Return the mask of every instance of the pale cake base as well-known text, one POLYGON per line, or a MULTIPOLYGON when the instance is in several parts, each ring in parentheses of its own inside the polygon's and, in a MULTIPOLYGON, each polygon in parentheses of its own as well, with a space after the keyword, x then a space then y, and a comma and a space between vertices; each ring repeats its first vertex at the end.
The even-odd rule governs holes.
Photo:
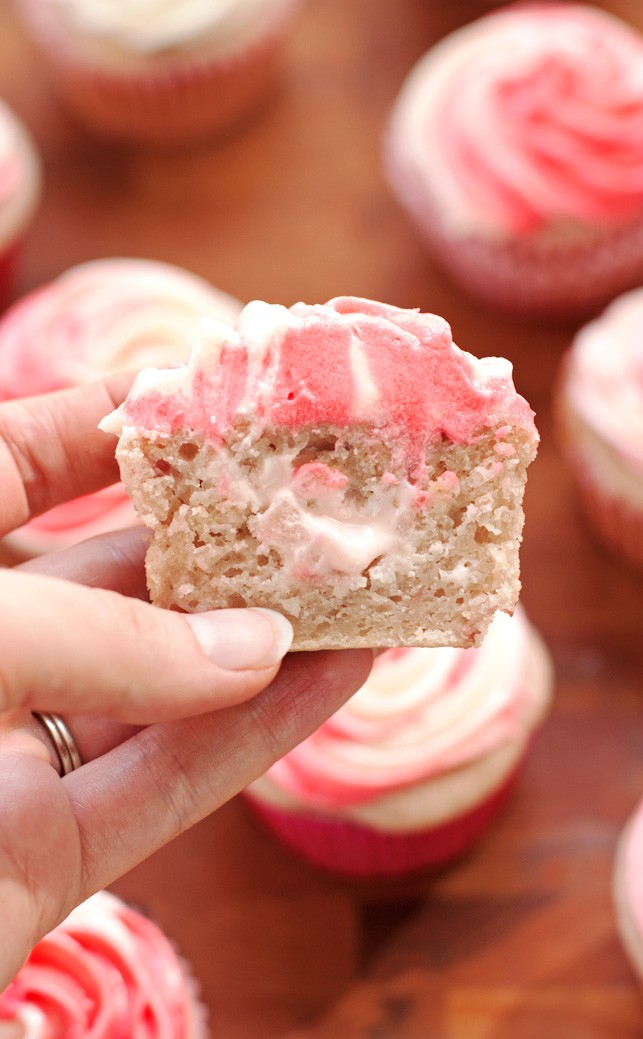
MULTIPOLYGON (((297 431, 269 430, 254 440, 240 427, 221 445, 190 434, 169 435, 125 427, 117 450, 122 476, 138 512, 154 536, 146 560, 151 600, 159 606, 190 612, 226 607, 260 606, 276 609, 292 621, 295 631, 294 649, 409 646, 471 646, 480 642, 496 610, 513 611, 520 590, 518 552, 523 522, 522 502, 527 466, 535 454, 535 444, 519 429, 498 439, 493 428, 483 433, 472 446, 440 442, 427 449, 425 472, 410 482, 394 448, 374 440, 372 431, 322 427, 297 431), (289 456, 294 469, 314 459, 347 476, 345 502, 376 523, 383 510, 395 526, 394 545, 356 572, 331 571, 308 579, 295 575, 281 551, 261 540, 267 459, 289 456), (225 475, 234 470, 237 487, 242 472, 245 495, 227 495, 225 475), (409 495, 422 504, 408 508, 409 495)), ((280 517, 293 544, 307 536, 295 515, 280 517)), ((319 513, 319 502, 308 505, 319 513)))

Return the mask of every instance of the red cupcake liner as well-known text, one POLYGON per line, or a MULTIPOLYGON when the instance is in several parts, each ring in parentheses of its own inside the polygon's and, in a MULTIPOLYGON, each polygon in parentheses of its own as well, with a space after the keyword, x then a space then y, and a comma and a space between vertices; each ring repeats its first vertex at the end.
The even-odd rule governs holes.
POLYGON ((23 249, 23 237, 14 240, 4 249, 0 251, 0 310, 4 309, 12 300, 14 295, 17 271, 19 266, 23 249))
POLYGON ((474 238, 452 239, 440 233, 437 223, 427 234, 428 244, 436 259, 471 295, 488 305, 514 315, 558 318, 582 316, 597 311, 620 293, 643 283, 643 221, 605 231, 580 240, 556 243, 528 237, 499 242, 474 238))
POLYGON ((445 865, 465 853, 482 835, 504 806, 515 783, 519 769, 515 769, 490 796, 470 810, 429 829, 410 833, 390 833, 378 831, 366 825, 303 812, 281 809, 265 803, 245 791, 245 800, 253 813, 279 840, 314 866, 339 875, 364 879, 385 879, 418 872, 445 865))

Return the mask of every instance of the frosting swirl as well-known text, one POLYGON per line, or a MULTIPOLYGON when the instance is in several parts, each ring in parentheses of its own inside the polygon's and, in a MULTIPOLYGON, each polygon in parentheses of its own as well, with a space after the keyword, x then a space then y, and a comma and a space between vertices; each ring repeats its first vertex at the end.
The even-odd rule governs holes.
POLYGON ((203 1039, 204 1024, 193 994, 194 985, 170 943, 155 924, 126 906, 113 895, 101 891, 74 910, 67 919, 37 944, 14 980, 0 996, 0 1020, 16 1022, 22 1025, 26 1039, 203 1039))
MULTIPOLYGON (((550 693, 550 675, 542 647, 519 607, 513 616, 497 613, 481 646, 473 649, 425 648, 390 649, 379 656, 366 683, 331 719, 268 770, 265 776, 250 787, 250 792, 285 805, 356 817, 374 816, 391 795, 402 794, 465 769, 511 744, 523 747, 528 735, 544 712, 550 693), (539 666, 535 671, 530 664, 535 644, 539 650, 539 666)), ((391 817, 398 815, 399 801, 389 802, 397 807, 391 817)))
MULTIPOLYGON (((70 269, 52 282, 20 299, 0 320, 0 401, 87 383, 119 370, 142 368, 147 364, 170 365, 187 360, 199 322, 204 316, 234 325, 242 305, 197 276, 173 265, 149 260, 115 258, 88 262, 70 269)), ((60 506, 33 521, 12 537, 13 542, 27 551, 41 551, 135 522, 135 513, 121 484, 87 497, 60 506)))
POLYGON ((567 356, 565 383, 567 400, 584 424, 610 446, 639 474, 643 468, 643 289, 637 289, 622 296, 609 305, 602 315, 582 328, 577 335, 567 356))
POLYGON ((552 231, 575 235, 595 225, 612 226, 643 216, 643 38, 618 18, 583 4, 519 4, 493 13, 448 36, 421 59, 405 83, 393 111, 389 143, 391 179, 411 211, 421 220, 436 214, 453 237, 474 234, 496 237, 552 231))
POLYGON ((153 369, 140 373, 125 403, 101 425, 119 434, 124 426, 144 427, 164 432, 187 429, 217 441, 241 419, 260 431, 270 426, 294 429, 320 425, 370 427, 402 452, 405 459, 420 464, 427 444, 444 436, 457 443, 468 443, 499 420, 519 426, 534 444, 537 438, 530 407, 514 390, 509 362, 501 358, 476 358, 454 345, 448 324, 441 318, 364 299, 340 297, 319 305, 296 304, 289 309, 256 301, 244 308, 236 331, 204 323, 201 339, 186 368, 160 372, 153 369))

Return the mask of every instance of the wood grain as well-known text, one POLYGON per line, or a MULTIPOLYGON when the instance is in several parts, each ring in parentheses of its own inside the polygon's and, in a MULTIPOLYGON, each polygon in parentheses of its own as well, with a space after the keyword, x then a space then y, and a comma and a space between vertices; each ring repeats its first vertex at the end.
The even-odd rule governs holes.
MULTIPOLYGON (((347 292, 438 312, 451 321, 456 341, 475 354, 502 353, 514 361, 516 383, 536 410, 543 443, 529 480, 523 562, 524 604, 552 650, 557 674, 556 702, 506 813, 473 853, 445 873, 397 885, 359 886, 324 877, 295 860, 261 831, 239 802, 231 803, 119 881, 114 890, 147 910, 175 939, 199 976, 217 1039, 560 1039, 628 1039, 643 1033, 643 1005, 616 935, 610 890, 614 845, 628 815, 643 794, 643 582, 593 544, 578 514, 569 477, 557 448, 551 420, 552 391, 561 353, 575 330, 573 325, 532 325, 506 320, 469 302, 433 265, 385 186, 380 167, 380 139, 390 105, 409 67, 437 38, 494 5, 463 0, 309 0, 291 34, 282 89, 256 118, 239 132, 202 149, 165 155, 99 145, 77 129, 57 106, 6 1, 0 7, 0 91, 30 124, 44 157, 45 198, 29 240, 18 290, 24 292, 80 261, 110 255, 145 256, 182 264, 242 299, 316 302, 347 292)), ((643 29, 641 0, 600 3, 643 29)))

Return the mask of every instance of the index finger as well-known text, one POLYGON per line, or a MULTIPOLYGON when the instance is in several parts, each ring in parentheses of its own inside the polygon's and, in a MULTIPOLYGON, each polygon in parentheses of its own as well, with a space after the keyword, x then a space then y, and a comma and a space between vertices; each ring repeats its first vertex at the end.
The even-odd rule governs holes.
POLYGON ((135 374, 130 372, 117 374, 95 383, 42 395, 0 403, 0 485, 3 489, 0 532, 2 536, 59 503, 99 489, 119 479, 114 439, 98 429, 98 422, 124 400, 135 374))

